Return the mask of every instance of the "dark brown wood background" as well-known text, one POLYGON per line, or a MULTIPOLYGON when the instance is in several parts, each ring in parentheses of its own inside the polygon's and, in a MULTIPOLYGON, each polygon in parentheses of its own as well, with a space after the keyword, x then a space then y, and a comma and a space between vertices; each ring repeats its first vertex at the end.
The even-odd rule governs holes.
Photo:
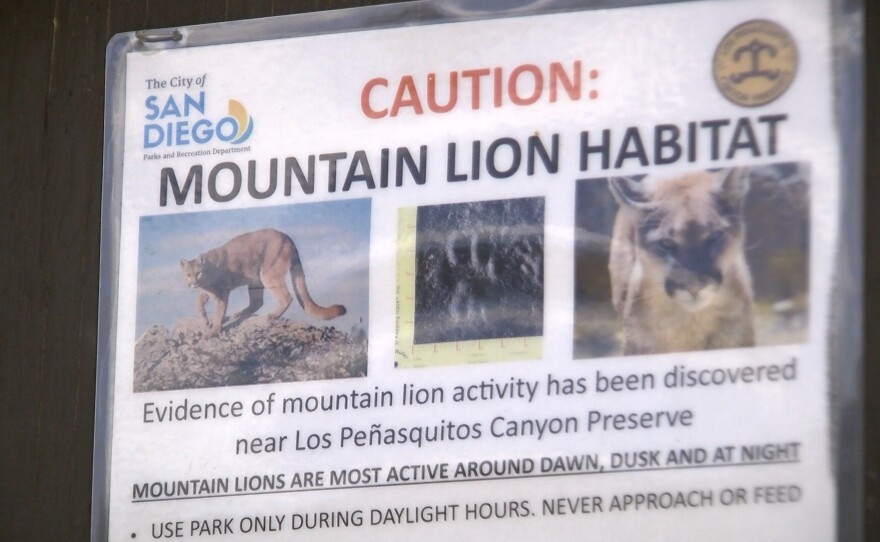
MULTIPOLYGON (((0 541, 88 541, 90 524, 103 125, 104 49, 109 38, 117 32, 378 4, 383 1, 345 0, 0 0, 0 135, 0 404, 0 541)), ((880 257, 880 213, 872 211, 866 217, 866 274, 865 459, 866 540, 880 540, 877 497, 880 438, 880 371, 875 361, 880 353, 880 257)), ((869 209, 878 203, 878 90, 878 6, 867 0, 867 127, 865 200, 869 209)))

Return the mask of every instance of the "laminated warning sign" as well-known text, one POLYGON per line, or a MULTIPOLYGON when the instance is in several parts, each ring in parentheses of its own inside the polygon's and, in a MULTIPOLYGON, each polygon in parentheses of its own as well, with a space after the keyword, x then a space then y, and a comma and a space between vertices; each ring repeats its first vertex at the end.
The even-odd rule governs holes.
POLYGON ((478 2, 428 2, 118 35, 108 46, 108 90, 95 493, 93 540, 788 540, 838 540, 841 495, 850 490, 840 477, 842 408, 858 399, 844 377, 857 369, 858 333, 844 324, 861 306, 849 301, 859 273, 846 262, 861 249, 852 175, 857 173, 856 102, 844 99, 847 72, 860 53, 841 44, 859 18, 823 0, 711 0, 597 9, 562 1, 490 9, 478 2))

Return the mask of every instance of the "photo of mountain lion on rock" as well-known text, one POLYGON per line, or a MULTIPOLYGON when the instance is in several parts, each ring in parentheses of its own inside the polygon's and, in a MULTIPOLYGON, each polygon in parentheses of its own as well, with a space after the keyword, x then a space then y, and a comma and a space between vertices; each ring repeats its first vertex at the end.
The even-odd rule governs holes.
POLYGON ((141 217, 139 225, 136 339, 134 347, 133 390, 142 392, 365 377, 368 373, 369 303, 369 274, 371 199, 352 199, 341 201, 297 203, 285 205, 175 213, 141 217), (289 308, 295 298, 304 311, 289 308), (344 304, 323 304, 325 300, 344 304))
POLYGON ((290 275, 296 299, 308 315, 324 320, 332 319, 347 313, 343 305, 324 307, 316 304, 309 294, 301 261, 295 245, 289 236, 274 229, 263 229, 237 236, 221 246, 208 251, 191 260, 180 260, 181 271, 188 286, 199 291, 197 302, 197 313, 209 328, 204 338, 216 337, 221 331, 226 313, 230 292, 235 288, 248 286, 249 305, 231 317, 228 325, 233 326, 256 313, 263 306, 264 290, 269 290, 278 305, 269 315, 270 320, 278 318, 289 308, 292 298, 286 284, 286 276, 290 275), (213 321, 208 319, 205 306, 209 299, 215 303, 213 321))

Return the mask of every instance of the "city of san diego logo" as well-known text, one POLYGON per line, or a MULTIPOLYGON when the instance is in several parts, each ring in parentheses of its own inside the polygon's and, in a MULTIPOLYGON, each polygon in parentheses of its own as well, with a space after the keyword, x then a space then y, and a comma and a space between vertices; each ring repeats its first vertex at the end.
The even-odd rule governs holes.
POLYGON ((144 148, 173 147, 195 144, 221 143, 238 145, 247 140, 253 131, 253 121, 243 104, 236 100, 228 100, 227 115, 218 118, 210 116, 206 113, 205 91, 195 94, 183 93, 162 98, 152 95, 146 98, 145 103, 146 110, 143 137, 144 148))

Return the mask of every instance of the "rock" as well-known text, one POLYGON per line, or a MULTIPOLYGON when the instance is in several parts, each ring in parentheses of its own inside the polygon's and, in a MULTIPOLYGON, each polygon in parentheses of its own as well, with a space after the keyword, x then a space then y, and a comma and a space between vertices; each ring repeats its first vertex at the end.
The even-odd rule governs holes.
POLYGON ((144 332, 135 344, 134 387, 136 392, 345 378, 367 376, 367 344, 364 336, 352 337, 330 326, 320 327, 279 319, 273 320, 264 315, 247 319, 239 324, 224 328, 218 336, 205 339, 207 328, 201 320, 194 318, 178 321, 171 330, 161 326, 152 326, 144 332))

